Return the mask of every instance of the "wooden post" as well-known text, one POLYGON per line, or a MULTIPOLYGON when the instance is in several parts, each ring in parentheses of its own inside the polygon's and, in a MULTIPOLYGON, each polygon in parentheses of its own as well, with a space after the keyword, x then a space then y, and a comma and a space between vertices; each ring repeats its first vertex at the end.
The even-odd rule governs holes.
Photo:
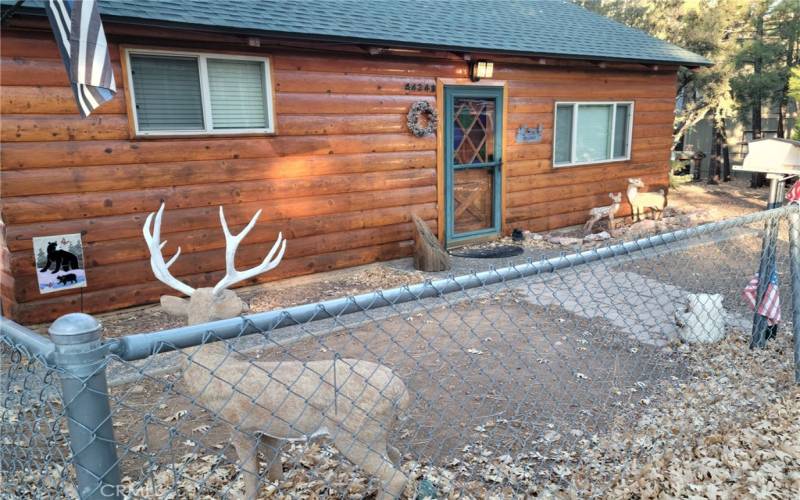
POLYGON ((444 250, 439 242, 425 222, 416 215, 412 215, 412 219, 414 223, 415 227, 414 237, 415 241, 414 252, 414 265, 415 269, 423 271, 444 271, 449 270, 451 266, 449 254, 444 250))

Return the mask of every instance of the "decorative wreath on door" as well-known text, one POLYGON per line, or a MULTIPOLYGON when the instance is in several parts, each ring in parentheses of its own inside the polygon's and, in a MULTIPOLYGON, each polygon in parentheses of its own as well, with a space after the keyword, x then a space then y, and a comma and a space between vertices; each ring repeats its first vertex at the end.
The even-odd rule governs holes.
POLYGON ((418 101, 411 106, 407 116, 407 125, 412 134, 417 137, 424 137, 434 134, 436 130, 438 121, 438 114, 434 107, 427 101, 418 101), (427 118, 427 126, 424 127, 419 124, 420 117, 424 114, 427 118))

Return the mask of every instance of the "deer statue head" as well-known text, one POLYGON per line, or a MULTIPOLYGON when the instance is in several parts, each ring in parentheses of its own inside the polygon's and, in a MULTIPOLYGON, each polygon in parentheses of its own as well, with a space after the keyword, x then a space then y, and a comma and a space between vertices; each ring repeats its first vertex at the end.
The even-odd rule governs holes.
POLYGON ((186 317, 189 325, 234 317, 248 310, 248 305, 229 289, 232 285, 269 271, 279 264, 285 252, 286 243, 280 232, 274 245, 261 263, 257 266, 245 271, 237 271, 234 264, 235 254, 240 243, 252 229, 261 213, 259 209, 244 229, 236 235, 231 234, 227 225, 222 205, 219 209, 219 215, 226 242, 226 272, 223 278, 213 287, 195 289, 177 279, 170 273, 169 268, 179 257, 181 250, 179 246, 174 256, 166 262, 161 251, 168 241, 160 242, 160 232, 163 212, 165 207, 163 202, 158 211, 147 216, 143 229, 143 234, 149 250, 151 267, 156 278, 163 283, 188 296, 188 299, 172 296, 161 296, 161 306, 170 314, 186 317))
POLYGON ((629 178, 628 181, 629 186, 632 186, 639 189, 643 189, 645 186, 644 182, 639 178, 629 178))

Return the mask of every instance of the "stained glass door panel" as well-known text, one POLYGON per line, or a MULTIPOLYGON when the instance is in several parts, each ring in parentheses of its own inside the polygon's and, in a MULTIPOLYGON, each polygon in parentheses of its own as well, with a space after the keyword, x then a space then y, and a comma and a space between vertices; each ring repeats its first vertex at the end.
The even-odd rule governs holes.
POLYGON ((484 164, 493 162, 495 157, 495 100, 487 98, 455 98, 453 104, 453 163, 461 165, 472 164, 484 164))
POLYGON ((494 177, 492 169, 488 168, 475 168, 454 170, 453 187, 453 208, 454 230, 456 234, 478 231, 493 227, 493 207, 494 177))

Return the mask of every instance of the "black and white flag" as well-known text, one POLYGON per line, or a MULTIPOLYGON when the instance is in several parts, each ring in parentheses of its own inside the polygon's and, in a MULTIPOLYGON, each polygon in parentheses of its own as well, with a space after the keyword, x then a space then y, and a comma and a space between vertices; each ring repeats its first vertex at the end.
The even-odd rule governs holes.
POLYGON ((86 117, 102 104, 113 98, 116 92, 116 87, 106 39, 103 27, 95 0, 46 0, 46 10, 72 86, 81 115, 86 117))

